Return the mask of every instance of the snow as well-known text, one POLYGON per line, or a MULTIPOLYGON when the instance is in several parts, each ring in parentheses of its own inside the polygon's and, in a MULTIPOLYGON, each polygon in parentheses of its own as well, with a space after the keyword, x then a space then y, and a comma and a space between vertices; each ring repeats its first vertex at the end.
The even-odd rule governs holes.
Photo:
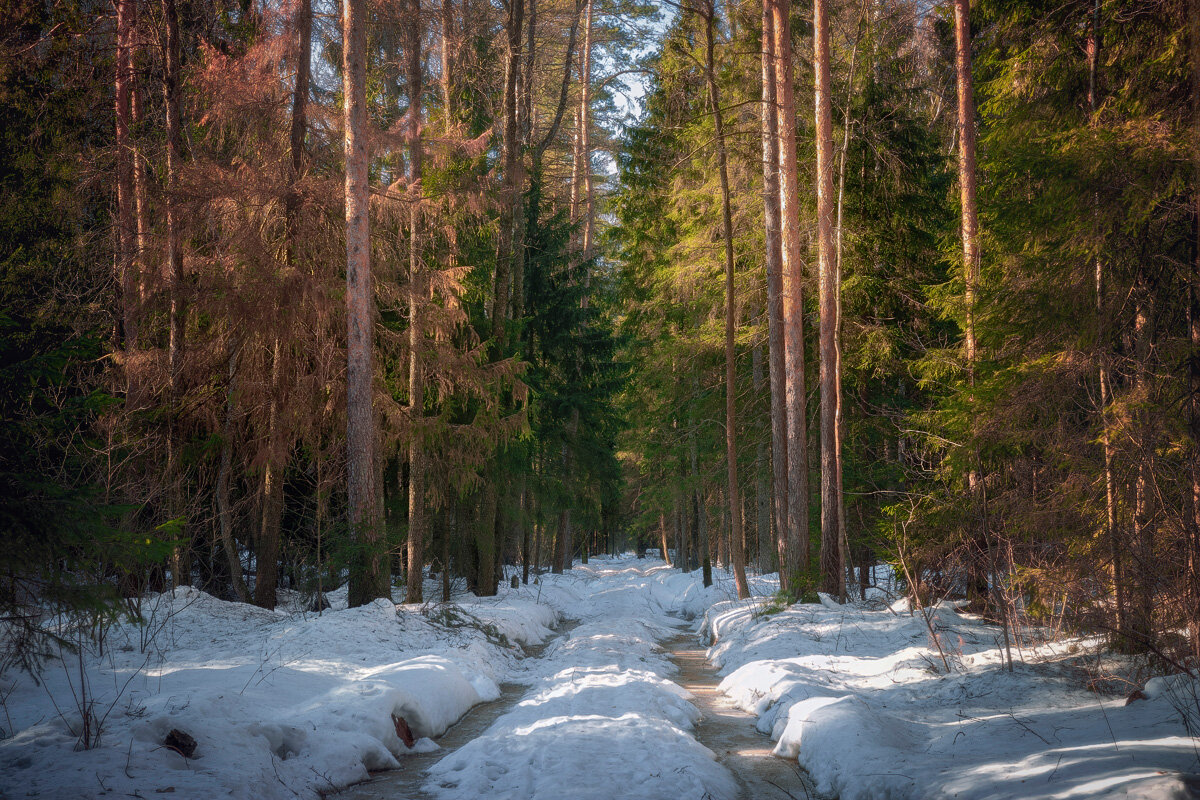
POLYGON ((998 631, 946 603, 929 612, 951 668, 947 673, 919 610, 879 589, 866 602, 843 606, 831 598, 785 608, 772 601, 776 576, 752 576, 753 599, 736 600, 731 575, 717 570, 712 588, 655 560, 604 557, 492 598, 461 595, 452 604, 400 605, 385 601, 347 610, 344 589, 329 593, 334 608, 318 615, 304 612, 302 598, 285 594, 279 612, 226 602, 189 588, 144 599, 146 625, 122 625, 108 632, 102 653, 50 661, 39 682, 15 670, 0 678, 0 797, 76 798, 172 795, 181 798, 314 798, 366 778, 369 771, 402 767, 407 752, 392 717, 403 717, 418 738, 414 750, 437 750, 436 738, 476 704, 500 697, 500 684, 524 684, 527 692, 480 736, 440 759, 426 776, 425 793, 441 800, 476 798, 735 798, 739 789, 732 776, 693 735, 699 716, 662 645, 694 625, 723 676, 721 689, 776 741, 776 753, 808 769, 822 794, 844 798, 1179 798, 1200 796, 1200 758, 1176 708, 1189 704, 1200 715, 1200 684, 1184 675, 1153 678, 1135 703, 1085 690, 1085 668, 1098 642, 1081 640, 1025 647, 1013 673, 1003 669, 998 631), (97 747, 76 749, 81 668, 104 728, 97 747), (191 734, 199 746, 188 760, 161 744, 172 728, 191 734))
POLYGON ((1181 678, 1151 680, 1146 692, 1149 698, 1125 705, 1125 697, 1106 697, 1084 689, 1083 652, 1098 642, 1077 641, 1023 648, 1024 661, 1011 673, 1003 668, 999 630, 944 604, 929 612, 952 669, 947 673, 920 612, 912 612, 907 601, 843 605, 825 596, 818 602, 763 615, 761 602, 727 603, 711 607, 701 630, 714 643, 708 654, 724 676, 720 687, 739 707, 757 716, 757 727, 776 740, 776 754, 796 761, 812 775, 820 792, 846 800, 928 798, 1160 798, 1200 796, 1197 742, 1189 737, 1169 694, 1180 698, 1195 683, 1181 678))
POLYGON ((431 771, 425 791, 447 800, 475 798, 577 798, 581 800, 619 798, 654 800, 678 797, 736 798, 739 789, 731 774, 690 734, 699 717, 688 692, 668 679, 675 669, 658 644, 678 633, 678 621, 667 614, 683 614, 707 597, 710 604, 723 587, 701 588, 695 579, 661 566, 647 570, 605 560, 577 568, 564 576, 543 576, 548 594, 562 604, 564 614, 581 622, 567 635, 554 641, 532 668, 533 688, 515 708, 499 718, 485 733, 440 761, 431 771))
POLYGON ((103 655, 85 657, 84 664, 99 716, 106 716, 99 747, 75 753, 76 738, 69 729, 79 718, 72 688, 79 689, 78 664, 69 653, 60 666, 49 665, 40 688, 26 675, 11 673, 5 677, 7 723, 17 733, 0 743, 0 795, 75 798, 173 788, 178 797, 305 798, 367 778, 368 771, 395 767, 408 748, 400 741, 392 715, 404 718, 418 740, 414 749, 437 748, 433 741, 475 704, 499 697, 498 683, 509 678, 521 654, 520 645, 542 642, 557 617, 549 607, 533 608, 516 598, 508 606, 467 597, 455 606, 400 606, 381 600, 360 608, 327 611, 318 616, 269 611, 242 604, 225 602, 190 588, 147 600, 155 615, 147 626, 122 625, 109 633, 103 655), (189 733, 199 744, 190 760, 160 745, 172 728, 189 733), (475 620, 493 622, 490 631, 475 620))

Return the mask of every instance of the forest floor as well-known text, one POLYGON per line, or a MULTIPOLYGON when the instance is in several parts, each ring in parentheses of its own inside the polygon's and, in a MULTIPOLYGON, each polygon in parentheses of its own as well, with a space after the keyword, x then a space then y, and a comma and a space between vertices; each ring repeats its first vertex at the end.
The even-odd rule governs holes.
POLYGON ((1015 670, 1003 669, 999 630, 944 604, 925 615, 877 588, 864 603, 773 606, 774 576, 755 576, 750 600, 734 600, 730 576, 720 571, 712 588, 653 559, 602 559, 493 598, 459 597, 451 604, 345 606, 345 590, 331 595, 333 610, 307 614, 298 595, 277 612, 226 602, 189 588, 144 600, 145 624, 110 629, 101 648, 50 656, 38 681, 11 669, 0 681, 0 799, 40 797, 316 798, 357 783, 343 798, 658 800, 813 797, 866 798, 1180 798, 1200 796, 1200 751, 1181 719, 1181 710, 1200 716, 1196 682, 1177 678, 1139 679, 1135 663, 1104 657, 1096 640, 1021 641, 1015 670), (174 729, 193 737, 196 751, 187 757, 163 744, 174 729), (1135 680, 1145 698, 1124 705, 1131 684, 1135 680), (416 735, 412 748, 404 745, 400 720, 416 735), (80 745, 84 717, 90 720, 89 748, 80 745))

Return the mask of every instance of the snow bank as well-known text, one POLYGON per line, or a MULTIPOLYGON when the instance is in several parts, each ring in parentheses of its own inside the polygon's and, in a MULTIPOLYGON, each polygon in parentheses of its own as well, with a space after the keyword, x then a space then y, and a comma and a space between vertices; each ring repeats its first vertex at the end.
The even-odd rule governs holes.
POLYGON ((1146 690, 1150 698, 1124 706, 1124 698, 1108 698, 1083 690, 1079 667, 1056 657, 1051 647, 1023 651, 1029 666, 1019 664, 1012 674, 1002 668, 998 630, 944 606, 935 610, 935 626, 953 671, 947 674, 920 614, 911 614, 903 601, 884 607, 841 606, 829 600, 766 614, 752 603, 718 603, 708 610, 701 631, 715 643, 708 653, 725 677, 720 687, 743 709, 756 715, 759 729, 777 739, 776 754, 797 760, 814 777, 820 792, 847 800, 898 800, 912 798, 1162 798, 1199 796, 1197 752, 1169 698, 1171 681, 1151 681, 1146 690))
POLYGON ((381 600, 361 608, 328 611, 321 615, 278 612, 227 602, 189 588, 146 599, 147 626, 122 625, 109 632, 103 655, 85 657, 82 665, 97 716, 105 718, 98 748, 76 752, 80 663, 68 653, 61 665, 50 662, 41 687, 24 674, 10 673, 4 680, 7 739, 0 741, 0 798, 30 795, 49 799, 169 792, 184 798, 279 798, 310 797, 365 779, 368 771, 396 767, 406 748, 394 718, 403 718, 417 739, 414 749, 437 748, 433 741, 475 704, 500 696, 498 683, 513 679, 523 646, 541 643, 558 617, 552 609, 514 591, 509 598, 467 599, 449 606, 400 606, 381 600), (187 758, 161 744, 172 729, 182 730, 196 740, 195 756, 187 758))
POLYGON ((736 798, 739 788, 729 772, 690 733, 699 717, 688 692, 667 678, 676 670, 657 643, 679 632, 669 613, 680 615, 719 595, 720 588, 702 589, 698 574, 683 575, 664 566, 648 567, 645 561, 601 559, 561 576, 542 576, 544 595, 560 605, 565 615, 583 621, 568 636, 555 640, 533 666, 534 688, 514 709, 499 718, 487 732, 435 764, 424 790, 447 800, 501 799, 646 800, 689 797, 736 798))

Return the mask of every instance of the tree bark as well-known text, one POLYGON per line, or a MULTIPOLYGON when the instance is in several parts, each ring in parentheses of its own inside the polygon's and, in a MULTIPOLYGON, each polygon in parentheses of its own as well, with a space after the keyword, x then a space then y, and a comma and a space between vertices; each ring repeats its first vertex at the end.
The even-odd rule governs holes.
MULTIPOLYGON (((168 363, 170 386, 170 396, 168 416, 168 455, 167 478, 170 483, 169 514, 173 520, 182 517, 182 474, 180 433, 178 429, 179 406, 182 400, 182 367, 186 314, 181 225, 177 204, 178 180, 182 155, 182 128, 180 110, 180 47, 177 9, 174 0, 163 0, 164 32, 163 47, 163 85, 166 114, 167 161, 166 212, 166 271, 168 278, 170 304, 169 315, 168 363)), ((174 548, 172 556, 172 582, 175 586, 191 581, 180 578, 189 578, 188 551, 186 544, 179 544, 174 548)), ((180 534, 186 529, 180 525, 180 534)))
MULTIPOLYGON (((1105 535, 1110 561, 1110 574, 1113 587, 1115 625, 1117 640, 1126 640, 1128 631, 1127 606, 1123 565, 1124 549, 1118 520, 1115 478, 1113 462, 1115 454, 1107 417, 1111 396, 1111 381, 1105 327, 1105 267, 1101 255, 1098 190, 1094 190, 1092 198, 1094 233, 1097 237, 1094 276, 1097 345, 1100 349, 1098 375, 1100 398, 1101 441, 1103 452, 1106 508, 1105 535)), ((1099 102, 1100 0, 1094 0, 1089 18, 1089 33, 1086 48, 1088 71, 1088 101, 1090 121, 1095 125, 1099 102)))
POLYGON ((790 580, 809 569, 810 563, 808 504, 807 404, 803 325, 803 281, 804 275, 799 218, 799 182, 796 145, 796 120, 794 90, 794 71, 791 44, 791 29, 788 6, 781 0, 770 0, 774 35, 776 113, 781 177, 780 184, 783 320, 785 351, 784 377, 787 415, 787 476, 788 494, 787 517, 783 535, 787 540, 781 571, 788 573, 788 586, 795 591, 790 580))
POLYGON ((1192 517, 1187 532, 1186 574, 1188 587, 1185 598, 1191 654, 1194 663, 1200 669, 1200 0, 1189 0, 1187 7, 1191 74, 1192 130, 1192 150, 1194 190, 1193 202, 1194 221, 1192 262, 1189 286, 1189 336, 1191 348, 1189 363, 1189 412, 1193 449, 1191 468, 1192 517))
POLYGON ((420 0, 410 0, 405 26, 406 30, 406 78, 409 100, 408 129, 410 192, 418 193, 409 206, 409 407, 414 432, 409 447, 409 474, 406 603, 419 603, 423 601, 423 580, 428 522, 425 504, 426 470, 423 440, 424 396, 424 367, 423 362, 424 336, 422 312, 427 298, 426 277, 420 262, 421 213, 420 190, 423 173, 423 148, 420 131, 423 78, 421 53, 420 0))
POLYGON ((503 138, 503 168, 504 204, 494 280, 492 315, 492 336, 498 354, 503 352, 505 344, 506 321, 508 317, 514 254, 514 230, 519 212, 521 159, 519 139, 518 108, 518 81, 521 68, 521 58, 523 42, 524 0, 507 0, 508 12, 505 23, 506 38, 505 75, 503 98, 504 131, 503 138))
POLYGON ((383 534, 378 506, 375 469, 377 440, 373 401, 374 360, 373 355, 374 306, 370 259, 367 119, 366 114, 366 0, 343 0, 343 63, 346 243, 347 252, 346 293, 348 334, 347 341, 347 472, 349 520, 359 553, 351 573, 349 604, 355 607, 390 594, 383 550, 383 534))
MULTIPOLYGON (((970 0, 954 0, 956 58, 958 164, 961 206, 961 233, 963 253, 965 321, 964 342, 968 383, 973 388, 975 383, 977 356, 977 341, 975 325, 975 310, 980 264, 978 232, 975 113, 971 64, 970 0)), ((987 531, 973 533, 967 556, 967 595, 978 610, 986 604, 988 595, 987 562, 987 531)), ((979 509, 981 502, 981 480, 978 448, 974 447, 973 462, 966 475, 972 509, 979 509)))
POLYGON ((441 50, 440 54, 441 68, 441 86, 443 94, 443 107, 448 134, 457 121, 457 105, 454 80, 457 68, 457 43, 454 28, 454 16, 452 0, 441 0, 441 50))
POLYGON ((837 282, 834 231, 835 204, 833 174, 832 114, 830 97, 829 26, 826 0, 814 0, 814 39, 818 260, 820 321, 821 451, 821 542, 820 568, 822 589, 831 595, 845 599, 844 553, 841 542, 841 474, 838 409, 840 378, 838 358, 838 311, 840 287, 837 282))
POLYGON ((215 489, 220 541, 227 561, 232 586, 238 600, 244 603, 251 601, 243 579, 242 566, 233 533, 230 488, 234 431, 234 421, 237 404, 238 372, 237 368, 242 346, 238 343, 231 347, 227 365, 228 379, 227 398, 222 427, 222 443, 220 460, 215 489))
POLYGON ((785 592, 790 588, 789 566, 796 557, 791 551, 791 544, 786 534, 788 519, 788 414, 786 400, 786 349, 784 333, 780 189, 780 172, 776 78, 775 38, 772 0, 764 0, 762 18, 762 88, 763 104, 761 117, 764 183, 765 265, 767 284, 768 354, 769 364, 773 505, 775 523, 773 538, 777 551, 781 590, 785 592))
MULTIPOLYGON (((735 335, 736 331, 735 270, 732 217, 723 114, 720 105, 720 94, 715 74, 714 3, 710 2, 705 6, 706 55, 705 69, 715 129, 719 175, 721 187, 725 283, 725 388, 727 481, 728 485, 727 498, 731 516, 730 557, 734 574, 736 591, 739 598, 747 598, 749 593, 745 570, 744 538, 741 495, 739 486, 737 464, 735 335)), ((706 565, 706 576, 711 569, 706 565)))
MULTIPOLYGON (((756 561, 758 572, 763 573, 770 571, 771 534, 771 493, 769 489, 767 442, 760 438, 756 445, 755 462, 755 477, 756 561)), ((755 394, 761 396, 764 387, 763 350, 762 345, 756 345, 752 351, 752 383, 755 394)))
MULTIPOLYGON (((136 0, 116 0, 117 16, 115 79, 115 128, 118 218, 116 227, 117 241, 117 262, 116 277, 121 287, 122 315, 122 339, 125 350, 130 353, 138 348, 137 318, 138 298, 138 275, 136 270, 135 175, 136 164, 131 133, 131 125, 133 113, 134 47, 136 28, 136 0)), ((132 376, 127 372, 127 379, 132 395, 132 376)))

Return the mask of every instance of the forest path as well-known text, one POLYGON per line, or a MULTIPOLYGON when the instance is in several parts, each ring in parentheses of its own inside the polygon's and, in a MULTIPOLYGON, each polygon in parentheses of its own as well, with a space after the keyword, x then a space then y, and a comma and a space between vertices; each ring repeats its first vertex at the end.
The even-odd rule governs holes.
MULTIPOLYGON (((425 800, 436 796, 421 789, 428 780, 428 771, 435 763, 482 734, 501 716, 512 709, 529 692, 529 686, 515 683, 500 684, 501 694, 496 700, 476 705, 437 739, 438 749, 425 752, 411 753, 401 757, 401 768, 376 773, 367 781, 350 786, 329 796, 344 800, 425 800)), ((524 647, 527 659, 537 659, 553 641, 569 634, 578 624, 578 620, 563 620, 554 635, 539 645, 524 647)))
POLYGON ((718 690, 720 679, 716 668, 707 660, 705 648, 698 643, 695 634, 688 632, 663 643, 671 658, 680 669, 674 680, 694 695, 692 702, 702 711, 703 718, 696 726, 694 733, 698 741, 716 754, 718 761, 732 772, 740 785, 742 800, 785 800, 789 798, 818 798, 810 778, 793 759, 780 758, 773 755, 773 741, 756 730, 753 716, 735 707, 729 698, 718 690))
POLYGON ((518 684, 501 684, 501 697, 493 701, 477 705, 437 740, 440 749, 406 755, 400 758, 401 768, 376 773, 367 781, 353 785, 330 796, 343 800, 423 800, 434 796, 421 790, 428 779, 427 772, 435 763, 482 733, 499 717, 511 709, 524 695, 529 687, 518 684))

